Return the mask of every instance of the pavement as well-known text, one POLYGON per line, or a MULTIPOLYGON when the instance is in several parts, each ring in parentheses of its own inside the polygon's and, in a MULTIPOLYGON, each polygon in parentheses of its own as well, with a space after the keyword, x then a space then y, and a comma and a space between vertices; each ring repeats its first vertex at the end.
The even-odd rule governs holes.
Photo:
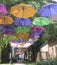
POLYGON ((17 63, 15 64, 0 64, 1 65, 27 65, 23 63, 17 63))
POLYGON ((27 65, 23 63, 19 63, 17 64, 13 64, 16 65, 27 65))

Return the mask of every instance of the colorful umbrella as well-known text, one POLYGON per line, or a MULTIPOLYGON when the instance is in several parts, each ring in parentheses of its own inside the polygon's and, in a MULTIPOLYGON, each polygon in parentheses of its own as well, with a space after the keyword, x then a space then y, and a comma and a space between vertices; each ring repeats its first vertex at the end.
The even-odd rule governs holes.
POLYGON ((32 26, 31 29, 31 31, 38 32, 42 32, 46 29, 44 27, 38 26, 32 26))
POLYGON ((35 15, 36 11, 31 5, 24 4, 21 4, 11 7, 10 13, 17 17, 24 18, 33 17, 35 15))
POLYGON ((34 19, 32 23, 34 25, 38 26, 42 26, 49 25, 51 23, 49 19, 45 17, 38 17, 34 19))
POLYGON ((17 27, 15 30, 16 33, 21 32, 30 32, 30 29, 27 27, 17 27))
POLYGON ((8 40, 17 40, 18 39, 17 36, 13 35, 8 35, 9 39, 8 37, 8 40))
POLYGON ((42 33, 43 32, 31 32, 30 37, 31 38, 39 38, 42 33))
POLYGON ((57 3, 49 3, 44 5, 43 5, 38 12, 39 15, 42 16, 46 16, 47 17, 57 14, 57 3))
POLYGON ((8 13, 8 12, 5 5, 1 3, 0 4, 0 15, 4 15, 8 13))
POLYGON ((30 39, 26 42, 18 42, 20 43, 16 42, 10 41, 11 46, 17 48, 27 48, 33 44, 34 44, 34 41, 31 39, 30 39))
POLYGON ((14 28, 10 25, 4 25, 2 29, 3 30, 2 33, 5 34, 13 34, 14 28))
POLYGON ((31 20, 27 18, 17 18, 14 20, 14 24, 18 26, 28 26, 32 24, 31 20))
POLYGON ((25 40, 29 38, 29 34, 25 32, 21 32, 17 33, 18 40, 19 39, 25 39, 25 40))
POLYGON ((26 41, 22 39, 20 40, 10 40, 10 42, 16 43, 25 42, 26 42, 26 41))
POLYGON ((8 24, 12 24, 13 23, 13 19, 11 17, 7 16, 0 16, 0 24, 5 24, 3 25, 8 24))

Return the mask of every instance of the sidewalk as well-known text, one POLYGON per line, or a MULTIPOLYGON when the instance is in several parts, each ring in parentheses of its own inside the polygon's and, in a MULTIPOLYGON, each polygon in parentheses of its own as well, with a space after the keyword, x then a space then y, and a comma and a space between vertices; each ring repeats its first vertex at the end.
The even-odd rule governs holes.
POLYGON ((23 63, 16 63, 18 64, 13 64, 16 65, 27 65, 23 63))
POLYGON ((23 63, 17 63, 15 64, 0 64, 1 65, 27 65, 23 63))

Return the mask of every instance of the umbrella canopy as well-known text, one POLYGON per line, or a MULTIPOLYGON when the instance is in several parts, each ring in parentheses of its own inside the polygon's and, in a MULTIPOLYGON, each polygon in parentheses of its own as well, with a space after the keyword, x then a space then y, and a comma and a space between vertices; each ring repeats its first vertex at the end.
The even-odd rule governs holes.
POLYGON ((25 32, 21 32, 17 33, 18 40, 19 39, 25 39, 25 40, 29 38, 29 34, 25 32))
POLYGON ((31 20, 27 18, 17 18, 14 20, 14 24, 18 26, 28 26, 32 24, 31 20))
POLYGON ((8 38, 8 40, 17 40, 18 39, 17 36, 13 35, 9 35, 8 38))
POLYGON ((35 15, 36 11, 31 5, 24 4, 21 4, 11 7, 10 13, 17 17, 24 18, 33 17, 35 15))
POLYGON ((34 44, 34 41, 29 39, 27 42, 16 42, 10 41, 11 46, 17 48, 27 48, 33 44, 34 44))
POLYGON ((8 12, 5 5, 1 3, 0 4, 0 15, 4 15, 8 13, 8 12))
POLYGON ((5 24, 3 25, 8 24, 12 24, 13 23, 13 19, 11 17, 7 16, 0 16, 0 24, 5 24))
POLYGON ((31 38, 39 38, 42 33, 43 32, 31 32, 30 37, 31 38))
POLYGON ((22 39, 20 40, 10 40, 10 42, 16 43, 25 42, 26 42, 26 41, 22 39))
POLYGON ((32 31, 37 32, 42 32, 46 29, 44 27, 38 26, 32 26, 31 29, 32 31))
POLYGON ((42 26, 49 25, 51 23, 49 19, 45 17, 38 17, 34 19, 32 23, 34 25, 38 26, 42 26))
POLYGON ((30 29, 27 27, 17 27, 15 30, 16 33, 21 32, 30 32, 30 29))
POLYGON ((8 31, 10 32, 6 31, 2 31, 2 34, 6 34, 10 35, 13 34, 13 31, 8 31))
POLYGON ((39 15, 42 16, 46 16, 47 17, 57 14, 57 4, 55 3, 50 3, 43 5, 38 12, 39 15))
POLYGON ((10 25, 4 25, 2 28, 3 32, 1 33, 6 34, 13 34, 13 32, 14 28, 10 25))

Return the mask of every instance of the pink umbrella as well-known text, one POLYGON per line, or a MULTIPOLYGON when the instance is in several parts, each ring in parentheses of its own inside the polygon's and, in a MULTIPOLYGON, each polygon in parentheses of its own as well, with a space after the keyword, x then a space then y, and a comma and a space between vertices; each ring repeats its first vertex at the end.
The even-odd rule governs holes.
POLYGON ((5 5, 1 3, 0 4, 0 14, 3 15, 7 14, 8 12, 5 5))
POLYGON ((46 29, 44 27, 38 26, 35 26, 31 27, 31 30, 35 32, 42 32, 46 29))

